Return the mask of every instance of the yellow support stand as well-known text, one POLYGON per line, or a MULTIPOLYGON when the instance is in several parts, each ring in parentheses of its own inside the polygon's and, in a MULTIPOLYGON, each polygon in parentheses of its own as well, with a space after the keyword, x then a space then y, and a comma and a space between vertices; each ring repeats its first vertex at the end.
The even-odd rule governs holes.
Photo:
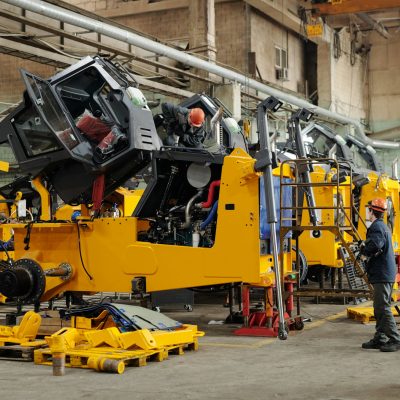
POLYGON ((41 316, 33 311, 28 311, 24 316, 20 324, 16 326, 12 327, 8 326, 0 326, 0 346, 4 346, 7 344, 18 344, 22 346, 26 346, 37 345, 38 343, 43 344, 46 342, 42 341, 35 341, 41 322, 41 316))
POLYGON ((121 332, 115 327, 97 330, 93 329, 64 328, 53 335, 45 338, 50 348, 36 350, 34 354, 34 363, 41 365, 54 365, 55 357, 57 362, 60 354, 65 357, 65 366, 70 367, 92 369, 98 371, 122 374, 127 366, 144 366, 149 361, 156 361, 160 362, 168 358, 169 354, 184 355, 184 349, 198 350, 198 337, 204 336, 204 332, 198 331, 196 325, 185 325, 173 331, 150 331, 146 329, 129 332, 121 332))

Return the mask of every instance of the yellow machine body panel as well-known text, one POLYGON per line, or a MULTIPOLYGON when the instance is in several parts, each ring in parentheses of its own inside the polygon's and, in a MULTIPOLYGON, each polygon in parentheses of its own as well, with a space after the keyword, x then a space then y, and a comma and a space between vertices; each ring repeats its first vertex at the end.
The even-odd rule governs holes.
MULTIPOLYGON (((395 254, 400 254, 400 218, 399 214, 400 210, 400 205, 399 201, 400 197, 400 182, 384 174, 379 174, 375 172, 371 172, 368 176, 370 183, 362 187, 360 202, 360 215, 365 221, 367 214, 367 205, 369 201, 375 198, 383 198, 387 200, 388 209, 384 216, 384 220, 392 232, 392 241, 395 254)), ((365 238, 366 232, 366 227, 360 222, 357 227, 361 237, 365 238)))
POLYGON ((140 199, 144 192, 144 189, 140 189, 130 190, 125 188, 119 187, 121 188, 116 189, 114 193, 107 197, 107 201, 111 203, 114 202, 118 205, 118 209, 120 213, 120 216, 125 216, 127 217, 132 215, 140 199))
POLYGON ((82 207, 78 206, 74 206, 68 205, 66 204, 56 210, 55 216, 56 220, 63 220, 67 221, 71 220, 72 214, 76 211, 80 211, 82 207))
POLYGON ((32 259, 41 265, 44 271, 66 263, 72 267, 72 275, 69 279, 46 276, 46 288, 40 300, 46 301, 62 291, 113 291, 130 292, 132 288, 132 279, 140 277, 146 277, 146 291, 151 291, 235 282, 259 283, 262 276, 271 270, 267 258, 260 256, 259 227, 259 175, 254 172, 254 159, 238 148, 231 156, 225 158, 222 172, 219 198, 217 227, 214 245, 210 248, 204 248, 151 243, 137 241, 137 234, 142 228, 143 222, 134 217, 110 218, 102 218, 74 223, 46 223, 32 224, 30 236, 29 250, 25 250, 24 240, 27 233, 26 224, 15 224, 7 226, 13 228, 15 235, 15 259, 25 258, 32 259))
MULTIPOLYGON (((338 254, 338 250, 341 245, 340 241, 333 232, 326 230, 320 230, 320 237, 315 238, 312 231, 304 231, 299 238, 299 247, 304 254, 309 265, 321 265, 338 268, 343 267, 343 262, 338 254)), ((316 204, 316 206, 327 207, 326 209, 316 209, 319 225, 323 226, 332 226, 337 224, 337 219, 340 218, 342 222, 348 224, 349 213, 346 209, 338 214, 335 208, 338 201, 345 207, 350 207, 350 198, 349 181, 348 177, 343 186, 339 186, 339 192, 337 186, 321 186, 313 188, 316 204)), ((323 168, 315 167, 313 172, 310 174, 312 183, 332 182, 332 176, 336 173, 336 169, 326 172, 323 168)), ((308 204, 304 198, 303 205, 302 225, 310 225, 309 215, 306 208, 308 204)))

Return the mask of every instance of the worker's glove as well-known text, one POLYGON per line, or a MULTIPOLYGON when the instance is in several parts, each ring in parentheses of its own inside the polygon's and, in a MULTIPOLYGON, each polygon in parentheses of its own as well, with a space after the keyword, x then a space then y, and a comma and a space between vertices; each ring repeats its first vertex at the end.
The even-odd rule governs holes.
POLYGON ((359 248, 360 253, 362 253, 365 248, 365 243, 364 241, 360 241, 358 242, 359 248))

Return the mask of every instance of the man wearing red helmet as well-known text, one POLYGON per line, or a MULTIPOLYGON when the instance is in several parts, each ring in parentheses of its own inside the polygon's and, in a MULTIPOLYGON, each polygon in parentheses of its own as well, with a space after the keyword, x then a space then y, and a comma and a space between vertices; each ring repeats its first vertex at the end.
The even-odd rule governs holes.
POLYGON ((166 127, 167 135, 166 144, 170 146, 176 146, 174 135, 179 137, 179 144, 183 145, 187 147, 202 148, 205 135, 205 131, 203 125, 205 118, 204 111, 200 108, 189 109, 169 103, 161 103, 162 111, 164 118, 164 123, 166 127))
POLYGON ((362 348, 369 349, 379 349, 385 352, 392 352, 400 349, 400 335, 395 322, 391 309, 391 297, 397 271, 390 232, 383 220, 383 216, 387 208, 385 199, 377 198, 368 203, 368 213, 367 217, 372 223, 367 231, 366 239, 361 248, 361 253, 366 261, 366 270, 368 278, 374 289, 374 296, 373 300, 374 314, 376 321, 376 331, 373 339, 367 342, 362 344, 362 348))

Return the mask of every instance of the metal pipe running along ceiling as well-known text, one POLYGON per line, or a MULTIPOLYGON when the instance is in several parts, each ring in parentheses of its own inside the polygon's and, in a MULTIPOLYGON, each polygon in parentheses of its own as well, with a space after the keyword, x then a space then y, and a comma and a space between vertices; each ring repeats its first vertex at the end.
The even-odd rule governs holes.
POLYGON ((88 17, 79 14, 40 0, 1 0, 2 2, 57 20, 95 32, 149 51, 175 60, 191 67, 201 69, 229 80, 244 85, 268 95, 274 96, 283 101, 301 108, 307 108, 315 114, 324 117, 331 119, 340 123, 353 125, 356 133, 360 136, 363 141, 375 147, 384 148, 400 148, 400 143, 378 140, 371 140, 365 134, 360 121, 342 115, 317 106, 293 95, 286 93, 250 78, 244 75, 201 59, 139 35, 88 17))

